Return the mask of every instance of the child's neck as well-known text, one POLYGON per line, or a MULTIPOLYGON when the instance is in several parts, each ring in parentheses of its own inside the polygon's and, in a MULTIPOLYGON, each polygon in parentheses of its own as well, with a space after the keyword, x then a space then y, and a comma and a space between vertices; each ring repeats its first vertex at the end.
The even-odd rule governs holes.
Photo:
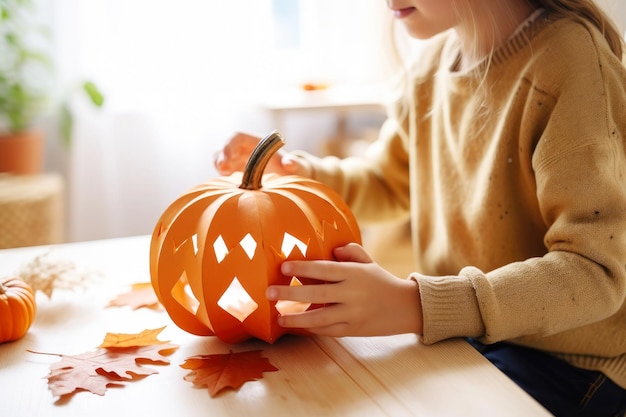
POLYGON ((496 48, 503 44, 515 31, 536 9, 525 0, 500 0, 482 3, 489 4, 483 6, 481 2, 475 2, 475 9, 472 14, 471 18, 461 21, 455 28, 461 41, 461 55, 457 70, 465 70, 471 68, 490 54, 496 48))

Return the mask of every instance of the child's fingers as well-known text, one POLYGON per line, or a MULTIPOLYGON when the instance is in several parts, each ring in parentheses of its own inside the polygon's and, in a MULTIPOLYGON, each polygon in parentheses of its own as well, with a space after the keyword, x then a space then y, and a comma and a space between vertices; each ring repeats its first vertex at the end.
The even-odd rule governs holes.
POLYGON ((275 285, 267 288, 266 293, 266 297, 270 300, 284 300, 309 303, 314 304, 325 304, 336 303, 336 291, 333 292, 330 285, 305 285, 299 286, 275 285))
POLYGON ((319 308, 300 313, 292 313, 279 316, 278 323, 281 327, 290 328, 299 328, 306 329, 314 333, 321 334, 329 334, 328 331, 333 331, 340 335, 340 328, 345 332, 346 323, 341 322, 340 315, 341 317, 339 305, 332 305, 331 306, 319 308))

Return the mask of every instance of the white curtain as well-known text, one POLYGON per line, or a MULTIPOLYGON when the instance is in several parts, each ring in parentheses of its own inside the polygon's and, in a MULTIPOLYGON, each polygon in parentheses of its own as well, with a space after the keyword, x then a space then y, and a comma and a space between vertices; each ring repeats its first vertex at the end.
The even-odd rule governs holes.
MULTIPOLYGON (((286 4, 277 0, 180 0, 175 2, 159 0, 41 0, 51 19, 55 42, 55 58, 63 97, 70 97, 75 120, 71 149, 64 151, 55 143, 49 143, 48 169, 66 173, 68 199, 68 240, 74 241, 151 233, 158 217, 169 203, 186 189, 216 175, 212 163, 214 153, 234 131, 241 130, 262 135, 273 128, 270 118, 256 106, 260 98, 279 89, 296 88, 301 82, 320 81, 341 84, 366 84, 380 77, 381 62, 375 51, 380 47, 384 4, 383 0, 288 0, 297 5, 297 18, 287 16, 294 24, 285 35, 275 23, 277 8, 286 4), (93 109, 73 87, 85 79, 93 80, 104 93, 106 101, 103 109, 93 109)), ((321 122, 314 128, 293 129, 287 147, 305 148, 319 138, 327 127, 321 122)))

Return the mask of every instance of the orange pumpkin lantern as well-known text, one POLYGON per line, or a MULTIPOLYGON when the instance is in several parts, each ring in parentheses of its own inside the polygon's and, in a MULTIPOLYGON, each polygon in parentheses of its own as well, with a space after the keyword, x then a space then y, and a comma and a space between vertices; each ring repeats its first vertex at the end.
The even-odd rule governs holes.
MULTIPOLYGON (((150 270, 152 283, 157 296, 172 319, 183 330, 199 335, 215 335, 227 343, 237 343, 252 337, 272 343, 287 331, 276 324, 279 313, 308 310, 317 306, 285 301, 269 301, 265 296, 265 289, 272 284, 299 285, 315 283, 281 275, 280 264, 287 259, 333 259, 332 249, 351 242, 361 243, 359 227, 350 209, 337 193, 319 182, 298 176, 281 176, 263 173, 270 158, 285 143, 280 134, 274 131, 260 141, 252 153, 244 172, 214 179, 193 188, 173 202, 162 215, 153 232, 150 251, 150 270)), ((305 334, 302 330, 290 333, 305 334)))

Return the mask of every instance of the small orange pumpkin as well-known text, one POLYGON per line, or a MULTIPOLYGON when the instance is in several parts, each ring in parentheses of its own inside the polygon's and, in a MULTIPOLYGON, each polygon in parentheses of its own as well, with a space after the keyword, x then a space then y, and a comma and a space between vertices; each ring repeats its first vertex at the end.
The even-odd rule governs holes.
MULTIPOLYGON (((287 331, 276 324, 279 313, 307 310, 318 306, 284 301, 269 301, 265 296, 265 289, 271 284, 298 285, 318 283, 280 274, 280 264, 287 259, 333 259, 333 248, 352 242, 362 242, 359 227, 348 206, 335 191, 316 181, 298 176, 262 175, 271 156, 285 143, 280 134, 274 131, 261 140, 252 153, 244 172, 213 179, 192 189, 173 202, 162 215, 153 232, 150 251, 150 270, 152 284, 158 298, 174 322, 184 330, 197 335, 215 335, 227 343, 236 343, 252 337, 272 343, 287 331)), ((306 334, 296 330, 289 333, 306 334)))
POLYGON ((0 283, 0 343, 19 339, 25 335, 34 321, 36 310, 35 294, 31 286, 22 280, 15 278, 11 278, 0 283))

